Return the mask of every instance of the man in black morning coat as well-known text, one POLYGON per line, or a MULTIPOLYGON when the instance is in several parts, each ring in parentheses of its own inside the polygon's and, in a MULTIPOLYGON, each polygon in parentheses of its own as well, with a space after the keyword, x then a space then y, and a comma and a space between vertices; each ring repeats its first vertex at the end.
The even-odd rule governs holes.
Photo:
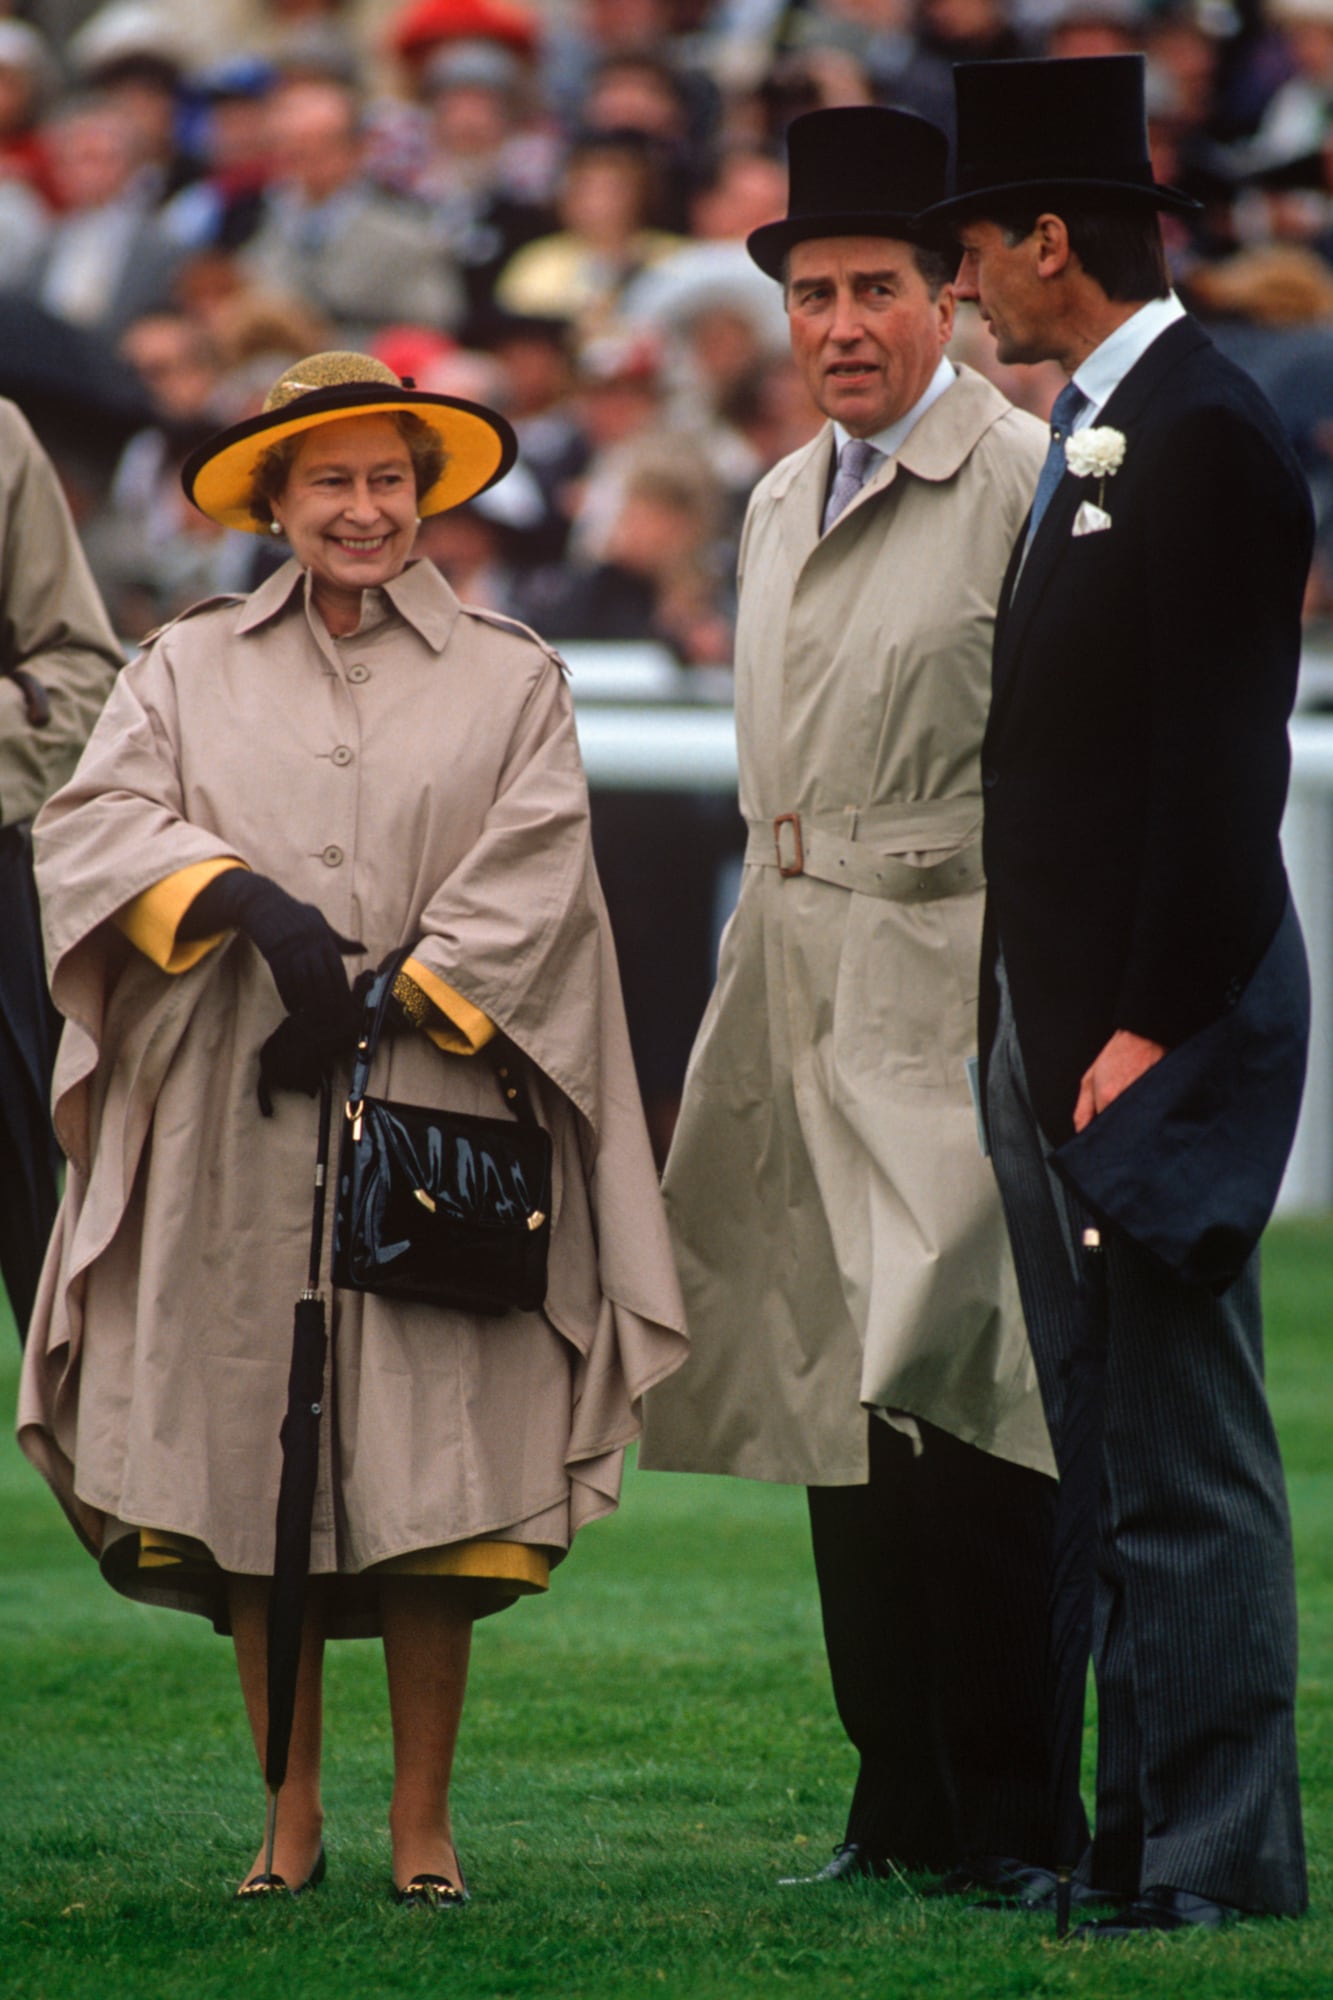
POLYGON ((1156 210, 1188 201, 1154 182, 1147 152, 1141 57, 960 65, 956 193, 940 210, 963 244, 958 296, 976 300, 1006 363, 1058 359, 1081 395, 1057 399, 1052 454, 1000 597, 983 775, 988 898, 980 1008, 989 1131, 1051 1430, 1056 1437, 1077 1310, 1073 1243, 1089 1212, 1106 1223, 1110 1312, 1095 1647, 1100 1725, 1095 1842, 1080 1872, 1126 1906, 1080 1934, 1102 1938, 1220 1923, 1240 1912, 1300 1913, 1307 1898, 1294 1742, 1295 1610, 1289 1523, 1277 1445, 1263 1390, 1256 1242, 1290 1142, 1302 1076, 1307 1001, 1304 960, 1278 845, 1312 525, 1306 487, 1269 405, 1177 304, 1166 276, 1156 210))

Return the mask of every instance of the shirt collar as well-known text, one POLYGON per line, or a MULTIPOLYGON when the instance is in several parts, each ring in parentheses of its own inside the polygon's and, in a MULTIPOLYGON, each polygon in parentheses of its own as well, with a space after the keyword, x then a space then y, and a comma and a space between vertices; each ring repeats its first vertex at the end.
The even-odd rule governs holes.
POLYGON ((1088 355, 1075 371, 1072 379, 1087 399, 1087 406, 1081 411, 1072 428, 1076 431, 1089 427, 1127 374, 1165 329, 1185 315, 1185 308, 1172 291, 1167 297, 1152 300, 1142 306, 1088 355))
MULTIPOLYGON (((929 408, 953 385, 956 373, 953 365, 946 357, 942 357, 935 372, 921 397, 905 414, 883 429, 864 439, 887 457, 892 457, 899 451, 912 429, 929 408)), ((833 423, 835 455, 839 455, 851 434, 837 421, 833 423)))

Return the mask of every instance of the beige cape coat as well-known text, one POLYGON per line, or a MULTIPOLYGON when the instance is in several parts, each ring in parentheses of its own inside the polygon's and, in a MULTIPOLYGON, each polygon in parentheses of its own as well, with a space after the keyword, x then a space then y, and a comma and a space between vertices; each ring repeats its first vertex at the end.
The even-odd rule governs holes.
POLYGON ((99 597, 54 470, 23 415, 14 405, 0 398, 0 574, 4 581, 4 611, 0 637, 0 667, 26 669, 45 691, 51 704, 47 723, 36 727, 27 716, 22 688, 6 673, 0 676, 0 823, 8 827, 33 816, 46 798, 69 777, 112 686, 123 657, 99 597))
POLYGON ((974 851, 981 818, 979 755, 989 695, 992 622, 1003 573, 1045 452, 1045 430, 965 368, 825 536, 819 530, 833 447, 831 426, 769 474, 753 495, 742 546, 736 689, 741 808, 752 826, 738 907, 723 941, 718 981, 693 1052, 665 1187, 692 1337, 690 1364, 648 1400, 642 1464, 812 1484, 860 1484, 868 1478, 866 1407, 901 1411, 1020 1464, 1049 1470, 1049 1450, 992 1171, 981 1155, 965 1063, 974 1052, 982 887, 930 901, 886 900, 806 875, 784 879, 773 864, 775 816, 799 812, 807 847, 822 833, 875 853, 932 864, 974 851))
MULTIPOLYGON (((420 562, 367 601, 360 631, 334 641, 309 607, 300 571, 290 562, 247 600, 215 602, 167 628, 122 677, 74 777, 38 821, 37 852, 53 991, 67 1022, 55 1085, 56 1125, 69 1158, 68 1184, 30 1334, 19 1406, 20 1439, 95 1550, 134 1523, 197 1538, 231 1572, 269 1572, 293 1301, 304 1281, 316 1110, 307 1098, 284 1093, 270 1122, 256 1108, 257 1052, 283 1012, 265 963, 237 934, 188 972, 169 977, 127 943, 109 919, 133 896, 189 864, 234 855, 321 909, 338 931, 365 941, 370 966, 399 944, 496 1022, 529 1055, 556 1162, 547 1311, 487 1321, 369 1296, 335 1293, 312 1567, 343 1579, 331 1598, 333 1630, 374 1630, 375 1602, 356 1574, 397 1555, 499 1531, 559 1554, 581 1524, 616 1506, 623 1446, 637 1434, 637 1399, 684 1356, 680 1301, 629 1052, 612 949, 590 853, 586 794, 567 688, 554 656, 523 629, 462 607, 436 570, 420 562)), ((444 1055, 419 1034, 403 1033, 379 1059, 371 1087, 395 1098, 494 1113, 500 1103, 489 1063, 444 1055)), ((134 1593, 218 1614, 218 1608, 140 1572, 134 1593)))

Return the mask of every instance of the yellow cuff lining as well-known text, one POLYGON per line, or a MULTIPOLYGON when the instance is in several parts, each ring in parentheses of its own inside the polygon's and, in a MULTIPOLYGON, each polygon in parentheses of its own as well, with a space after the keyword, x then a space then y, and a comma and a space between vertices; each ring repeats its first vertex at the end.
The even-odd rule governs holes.
MULTIPOLYGON (((451 1577, 500 1582, 513 1587, 516 1594, 534 1594, 549 1588, 550 1561, 545 1553, 532 1546, 499 1540, 476 1539, 414 1551, 372 1566, 374 1574, 451 1577)), ((141 1528, 139 1532, 138 1569, 178 1569, 184 1566, 216 1568, 216 1562, 206 1545, 196 1539, 164 1530, 141 1528)))
POLYGON ((188 971, 224 940, 225 932, 178 944, 175 934, 187 910, 204 887, 222 873, 247 865, 237 859, 221 858, 195 863, 166 877, 137 896, 116 913, 113 920, 128 940, 164 972, 175 975, 188 971))
POLYGON ((462 1055, 474 1055, 493 1038, 497 1031, 489 1017, 413 957, 408 957, 402 969, 447 1020, 424 1029, 434 1043, 446 1052, 462 1055))

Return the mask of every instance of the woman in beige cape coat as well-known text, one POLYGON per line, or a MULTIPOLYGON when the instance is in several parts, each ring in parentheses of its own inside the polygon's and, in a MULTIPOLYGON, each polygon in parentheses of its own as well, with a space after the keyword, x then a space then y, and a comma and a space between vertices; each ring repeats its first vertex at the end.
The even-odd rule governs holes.
POLYGON ((319 1672, 322 1636, 384 1633, 395 1741, 394 1876, 399 1896, 440 1906, 465 1896, 448 1822, 448 1780, 473 1616, 539 1588, 581 1524, 613 1509, 641 1394, 683 1358, 680 1306, 630 1061, 612 949, 589 850, 586 790, 559 660, 525 629, 462 607, 433 567, 406 563, 419 515, 468 497, 508 463, 504 421, 445 398, 414 397, 365 356, 328 356, 300 363, 273 393, 273 412, 222 435, 193 476, 192 497, 215 518, 255 528, 253 472, 275 439, 282 448, 264 490, 297 555, 247 599, 213 601, 165 629, 123 676, 73 779, 41 816, 37 853, 54 995, 67 1023, 56 1079, 56 1125, 69 1159, 68 1189, 45 1270, 20 1393, 19 1434, 113 1584, 135 1598, 201 1611, 233 1633, 257 1748, 265 1738, 264 1627, 293 1298, 304 1279, 315 1110, 280 1077, 271 1120, 255 1104, 260 1051, 291 1024, 268 964, 242 928, 200 937, 189 908, 227 885, 279 884, 358 966, 407 944, 411 1012, 372 1081, 396 1099, 494 1113, 491 1067, 463 1060, 500 1028, 525 1054, 556 1161, 546 1310, 487 1320, 372 1295, 334 1293, 311 1567, 315 1580, 273 1870, 282 1888, 320 1873, 319 1672), (445 446, 422 471, 420 432, 445 446))

